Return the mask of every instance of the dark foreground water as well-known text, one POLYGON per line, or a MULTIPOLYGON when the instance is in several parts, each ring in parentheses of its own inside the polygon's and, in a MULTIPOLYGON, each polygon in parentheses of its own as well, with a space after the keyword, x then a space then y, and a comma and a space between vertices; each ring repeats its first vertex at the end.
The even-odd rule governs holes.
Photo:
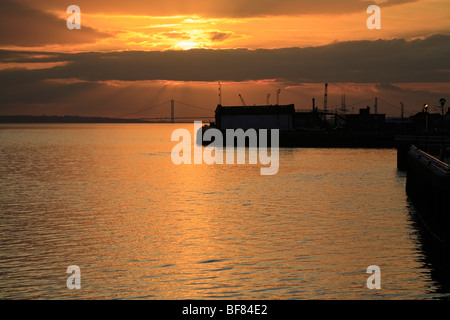
POLYGON ((326 149, 280 149, 280 170, 275 176, 260 176, 261 165, 173 165, 170 152, 176 143, 170 141, 171 131, 183 127, 192 131, 192 124, 39 124, 35 125, 0 125, 0 299, 70 298, 97 299, 123 298, 128 299, 416 299, 449 297, 448 290, 434 274, 434 267, 423 250, 414 213, 405 193, 405 175, 396 171, 396 150, 326 149), (74 264, 81 268, 81 290, 68 290, 66 268, 74 264), (381 268, 381 290, 368 290, 366 268, 375 264, 381 268))

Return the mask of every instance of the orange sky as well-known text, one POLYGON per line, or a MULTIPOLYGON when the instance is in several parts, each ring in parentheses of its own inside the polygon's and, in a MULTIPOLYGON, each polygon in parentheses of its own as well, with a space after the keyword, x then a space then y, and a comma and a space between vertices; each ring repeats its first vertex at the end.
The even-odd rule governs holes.
MULTIPOLYGON (((450 2, 446 0, 387 0, 383 1, 333 0, 172 0, 160 1, 78 0, 74 2, 55 0, 4 0, 0 5, 0 29, 9 31, 0 34, 0 82, 4 83, 1 101, 0 114, 47 113, 57 114, 106 115, 111 116, 131 112, 149 104, 176 99, 197 105, 208 106, 213 110, 217 100, 217 81, 222 81, 224 88, 224 104, 241 104, 237 94, 242 93, 248 104, 263 104, 269 91, 274 98, 276 90, 282 88, 281 103, 295 103, 297 108, 309 107, 313 95, 320 101, 324 82, 330 82, 330 103, 339 106, 341 94, 347 94, 347 101, 354 102, 379 95, 384 97, 396 105, 405 100, 411 113, 425 100, 439 99, 441 95, 449 94, 448 76, 449 70, 447 37, 434 37, 433 41, 425 40, 434 35, 450 35, 450 2), (173 57, 169 50, 185 51, 189 49, 221 49, 222 53, 208 59, 208 66, 204 71, 202 64, 198 69, 170 70, 171 66, 184 62, 188 64, 203 53, 173 57), (145 51, 162 52, 153 65, 148 60, 154 57, 142 58, 144 75, 137 72, 132 56, 113 54, 122 51, 145 51), (367 6, 377 3, 381 9, 381 30, 369 30, 366 26, 367 6), (67 6, 77 4, 81 9, 81 30, 66 29, 67 6), (295 66, 295 51, 276 51, 283 48, 304 48, 299 54, 300 64, 295 66), (267 53, 255 51, 253 60, 249 52, 231 51, 229 49, 268 49, 267 53), (104 52, 105 56, 78 56, 72 54, 81 52, 104 52), (363 64, 374 64, 369 68, 363 64)), ((395 115, 399 112, 395 109, 384 111, 395 115)))
MULTIPOLYGON (((322 45, 337 41, 389 39, 394 38, 410 38, 424 36, 434 33, 444 33, 450 31, 450 2, 446 0, 434 0, 364 1, 352 0, 338 1, 324 0, 320 1, 286 0, 273 1, 269 0, 258 1, 228 0, 225 5, 223 1, 185 0, 176 0, 164 1, 160 4, 147 0, 129 1, 94 1, 80 0, 75 2, 82 10, 82 28, 91 28, 105 35, 92 34, 86 37, 84 44, 78 40, 71 43, 71 37, 76 38, 83 32, 77 29, 67 34, 63 44, 58 42, 41 45, 20 46, 35 50, 65 51, 134 50, 154 50, 204 48, 267 48, 302 47, 322 45), (381 30, 368 30, 365 22, 370 15, 365 12, 368 4, 378 2, 381 9, 382 25, 381 30)), ((36 10, 43 11, 65 20, 68 16, 65 1, 46 1, 16 0, 18 4, 27 5, 36 10)), ((12 44, 2 48, 19 48, 12 44)), ((36 28, 40 21, 32 21, 36 28)))

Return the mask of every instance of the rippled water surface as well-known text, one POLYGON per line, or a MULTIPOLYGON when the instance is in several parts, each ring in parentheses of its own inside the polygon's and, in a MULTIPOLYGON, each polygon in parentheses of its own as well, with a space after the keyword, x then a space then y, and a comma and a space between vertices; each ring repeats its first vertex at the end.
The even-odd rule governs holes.
POLYGON ((68 298, 99 299, 416 299, 449 296, 435 278, 422 250, 405 191, 405 175, 396 171, 396 150, 328 149, 280 149, 280 170, 275 176, 260 176, 260 165, 173 165, 170 151, 176 143, 170 141, 172 130, 183 127, 192 131, 192 124, 38 124, 34 125, 0 125, 0 299, 68 298), (378 265, 381 269, 382 290, 369 290, 366 286, 368 265, 378 265), (81 290, 68 290, 66 285, 68 265, 78 265, 81 269, 81 290))

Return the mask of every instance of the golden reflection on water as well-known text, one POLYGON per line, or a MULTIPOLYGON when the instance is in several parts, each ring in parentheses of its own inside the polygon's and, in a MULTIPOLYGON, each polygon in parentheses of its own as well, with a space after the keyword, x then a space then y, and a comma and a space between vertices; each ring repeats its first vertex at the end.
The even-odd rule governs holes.
POLYGON ((280 170, 276 176, 260 176, 260 165, 173 165, 169 152, 176 143, 170 141, 172 130, 182 127, 192 131, 190 124, 104 124, 96 125, 60 125, 1 125, 0 130, 1 215, 0 226, 0 298, 164 299, 386 299, 436 297, 437 287, 425 265, 410 218, 404 189, 405 177, 396 172, 395 150, 327 149, 280 149, 280 170), (382 273, 382 290, 376 291, 366 289, 367 267, 374 264, 380 266, 382 273), (82 289, 70 291, 66 287, 68 265, 77 265, 81 267, 82 289))

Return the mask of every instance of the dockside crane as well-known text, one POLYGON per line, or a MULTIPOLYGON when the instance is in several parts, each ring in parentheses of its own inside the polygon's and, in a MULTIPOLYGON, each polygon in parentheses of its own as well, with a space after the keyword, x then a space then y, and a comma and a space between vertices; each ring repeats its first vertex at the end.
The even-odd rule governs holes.
POLYGON ((241 101, 243 106, 246 106, 246 104, 241 94, 239 94, 239 97, 241 101))

